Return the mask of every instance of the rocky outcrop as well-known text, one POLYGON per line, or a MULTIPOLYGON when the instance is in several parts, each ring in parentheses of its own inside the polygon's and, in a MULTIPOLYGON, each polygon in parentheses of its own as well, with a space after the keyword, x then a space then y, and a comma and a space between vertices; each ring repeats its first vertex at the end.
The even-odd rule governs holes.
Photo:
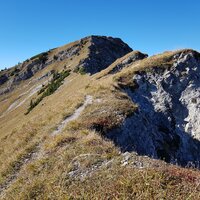
POLYGON ((73 45, 70 47, 64 50, 60 51, 56 54, 54 56, 54 60, 62 61, 63 60, 79 55, 82 47, 82 44, 78 42, 78 43, 73 45))
POLYGON ((163 67, 153 67, 153 68, 135 73, 133 77, 133 81, 136 86, 134 90, 128 89, 124 89, 134 103, 138 104, 138 110, 131 117, 126 119, 122 125, 122 126, 109 132, 106 136, 113 140, 116 144, 120 146, 123 151, 135 151, 143 155, 147 155, 154 158, 163 159, 168 162, 177 163, 185 166, 189 163, 192 163, 198 167, 199 167, 200 155, 200 54, 194 51, 183 51, 173 56, 173 62, 171 66, 167 68, 163 67))
POLYGON ((112 69, 112 70, 109 71, 109 74, 113 74, 120 71, 124 68, 129 66, 135 62, 139 60, 141 60, 148 57, 148 55, 146 54, 144 54, 138 51, 134 51, 125 56, 123 58, 120 62, 118 62, 115 64, 114 65, 112 69))
POLYGON ((91 44, 89 47, 89 54, 87 58, 81 60, 80 63, 80 67, 84 68, 85 71, 92 74, 96 73, 104 69, 114 62, 117 59, 123 56, 132 51, 132 49, 125 43, 120 39, 119 38, 115 38, 102 36, 92 36, 87 39, 89 39, 91 44))
POLYGON ((4 74, 0 76, 0 85, 1 85, 8 81, 8 76, 5 74, 4 74))
POLYGON ((138 51, 133 51, 129 53, 122 57, 118 59, 102 72, 105 72, 101 74, 100 77, 110 74, 114 74, 119 72, 124 68, 126 68, 133 64, 133 63, 137 61, 142 60, 148 57, 148 55, 146 54, 144 54, 138 51))
POLYGON ((20 83, 21 81, 26 80, 34 76, 36 73, 44 68, 49 65, 48 57, 48 53, 42 53, 37 57, 24 62, 19 64, 12 68, 7 70, 4 75, 7 78, 3 81, 0 81, 0 85, 2 85, 5 83, 4 87, 0 88, 0 95, 4 93, 6 93, 10 91, 14 88, 14 86, 20 83))

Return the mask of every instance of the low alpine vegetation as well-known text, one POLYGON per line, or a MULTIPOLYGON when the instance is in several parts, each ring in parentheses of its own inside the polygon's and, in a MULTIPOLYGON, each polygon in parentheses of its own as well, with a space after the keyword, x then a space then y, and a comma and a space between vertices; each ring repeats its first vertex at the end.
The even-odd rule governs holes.
POLYGON ((59 73, 60 72, 54 71, 53 72, 53 77, 51 81, 47 86, 43 86, 43 87, 38 93, 38 95, 40 95, 35 101, 32 99, 31 99, 29 107, 26 113, 24 114, 27 114, 35 107, 47 96, 49 96, 55 92, 63 83, 64 79, 70 75, 70 71, 68 70, 64 71, 63 71, 59 73))
POLYGON ((84 67, 81 67, 79 66, 75 68, 74 71, 76 73, 80 73, 78 74, 85 75, 86 73, 86 71, 84 67))

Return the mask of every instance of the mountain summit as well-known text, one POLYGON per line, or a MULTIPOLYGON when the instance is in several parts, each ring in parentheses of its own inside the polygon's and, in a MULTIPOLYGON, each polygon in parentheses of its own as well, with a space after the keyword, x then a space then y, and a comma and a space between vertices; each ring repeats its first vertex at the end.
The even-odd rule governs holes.
POLYGON ((61 47, 44 52, 34 56, 22 63, 20 63, 14 67, 0 73, 0 85, 7 83, 3 89, 0 89, 0 94, 11 90, 12 86, 18 84, 20 81, 29 79, 30 78, 43 69, 48 67, 50 68, 54 65, 63 65, 71 70, 84 72, 93 74, 98 72, 107 67, 117 59, 132 51, 132 49, 120 39, 116 38, 101 36, 90 36, 61 47))

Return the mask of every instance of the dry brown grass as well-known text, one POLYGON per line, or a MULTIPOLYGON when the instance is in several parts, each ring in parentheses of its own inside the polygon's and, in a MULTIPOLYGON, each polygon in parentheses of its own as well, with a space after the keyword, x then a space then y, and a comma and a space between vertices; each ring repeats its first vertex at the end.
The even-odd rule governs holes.
MULTIPOLYGON (((136 168, 131 165, 123 166, 120 165, 121 158, 117 152, 115 154, 115 147, 111 144, 99 138, 97 134, 93 133, 89 133, 87 137, 80 138, 75 142, 62 147, 48 153, 48 157, 39 160, 28 165, 23 176, 14 183, 10 189, 8 199, 16 198, 17 199, 199 199, 200 197, 200 176, 199 172, 191 169, 184 169, 173 166, 160 164, 158 168, 153 167, 143 168, 136 168), (107 165, 103 165, 92 172, 89 175, 82 178, 81 174, 77 173, 76 177, 70 177, 68 172, 76 171, 77 167, 76 162, 80 163, 78 169, 83 173, 90 171, 91 167, 110 160, 111 162, 107 165), (112 152, 112 155, 108 159, 107 155, 112 152)), ((145 162, 145 157, 142 161, 145 162)))
MULTIPOLYGON (((94 129, 104 132, 121 124, 125 118, 134 113, 137 107, 123 91, 120 84, 124 83, 129 86, 131 78, 134 72, 138 70, 142 70, 159 64, 169 64, 175 52, 168 52, 163 55, 155 56, 136 63, 132 66, 115 75, 110 75, 97 80, 95 76, 72 74, 67 78, 62 86, 52 95, 44 99, 29 115, 25 116, 24 114, 29 103, 28 101, 21 106, 9 113, 0 119, 0 184, 5 182, 9 176, 17 172, 17 176, 6 192, 4 198, 9 199, 90 199, 200 199, 199 179, 200 175, 198 171, 170 166, 158 161, 153 161, 149 158, 142 158, 142 162, 151 163, 158 163, 159 168, 153 164, 145 168, 139 168, 135 167, 130 163, 126 166, 121 166, 122 157, 119 153, 119 149, 110 141, 103 139, 94 129), (86 95, 93 95, 93 103, 87 106, 80 116, 75 120, 70 122, 60 134, 56 136, 51 135, 56 126, 65 118, 73 113, 84 101, 86 95), (30 162, 23 162, 32 152, 36 152, 39 156, 35 159, 30 159, 30 162)), ((19 88, 2 98, 9 98, 8 102, 2 103, 1 112, 3 112, 20 94, 34 85, 27 85, 24 81, 19 88)), ((133 156, 133 162, 138 162, 138 155, 133 156)), ((62 68, 65 63, 60 62, 58 67, 62 68)), ((50 66, 53 68, 57 66, 50 66)))

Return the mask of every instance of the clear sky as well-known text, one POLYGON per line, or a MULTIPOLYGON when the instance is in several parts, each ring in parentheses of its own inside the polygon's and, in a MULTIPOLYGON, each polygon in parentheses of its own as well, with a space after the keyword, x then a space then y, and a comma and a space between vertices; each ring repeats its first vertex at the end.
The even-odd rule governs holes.
POLYGON ((200 0, 0 0, 0 68, 10 67, 36 54, 81 38, 90 35, 104 35, 123 38, 122 39, 134 49, 147 53, 151 55, 167 50, 171 50, 183 48, 192 48, 200 51, 200 0))

